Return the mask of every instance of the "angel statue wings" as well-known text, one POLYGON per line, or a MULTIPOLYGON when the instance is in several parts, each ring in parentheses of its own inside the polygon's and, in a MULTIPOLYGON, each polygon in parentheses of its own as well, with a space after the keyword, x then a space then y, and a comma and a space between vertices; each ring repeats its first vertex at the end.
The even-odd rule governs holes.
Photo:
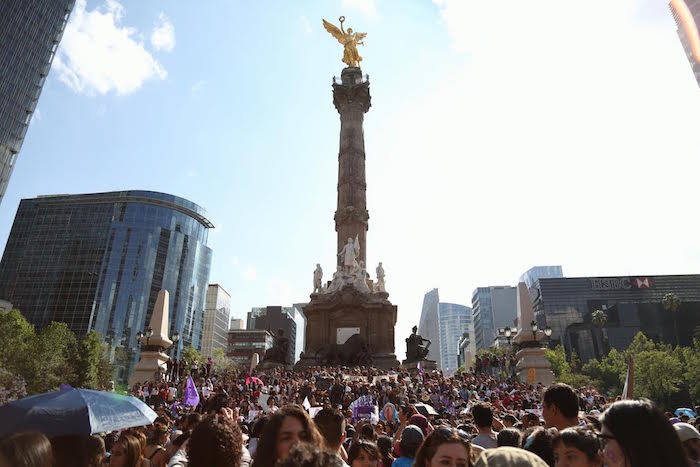
POLYGON ((346 17, 342 16, 339 18, 340 24, 340 28, 323 19, 323 27, 344 46, 344 55, 342 61, 350 67, 359 67, 362 58, 357 49, 357 45, 364 45, 362 41, 367 35, 367 33, 354 33, 352 28, 348 28, 346 32, 343 27, 343 23, 346 17))

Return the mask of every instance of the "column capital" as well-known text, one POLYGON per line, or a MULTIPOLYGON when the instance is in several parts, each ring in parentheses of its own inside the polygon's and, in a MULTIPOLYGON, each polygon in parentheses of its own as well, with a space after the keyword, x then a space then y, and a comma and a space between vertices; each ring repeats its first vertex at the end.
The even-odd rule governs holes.
POLYGON ((333 83, 333 101, 335 106, 339 113, 343 113, 347 110, 360 110, 365 114, 371 106, 371 97, 369 91, 369 80, 367 76, 363 77, 359 68, 352 68, 348 67, 343 70, 341 76, 340 83, 335 77, 333 83))

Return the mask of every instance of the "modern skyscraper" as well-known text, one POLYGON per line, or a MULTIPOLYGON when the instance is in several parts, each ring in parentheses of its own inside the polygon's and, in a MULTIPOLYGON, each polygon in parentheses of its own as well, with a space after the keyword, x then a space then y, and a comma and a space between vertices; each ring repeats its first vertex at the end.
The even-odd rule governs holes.
POLYGON ((517 314, 517 288, 509 286, 493 286, 489 287, 479 287, 472 293, 472 302, 475 342, 476 350, 492 346, 497 333, 497 328, 512 327, 517 314))
POLYGON ((268 306, 254 308, 248 313, 247 326, 247 330, 266 330, 277 335, 278 329, 284 330, 284 336, 289 339, 289 359, 292 363, 296 362, 301 351, 297 351, 297 323, 296 319, 297 313, 294 307, 268 306))
POLYGON ((459 366, 458 361, 459 343, 460 339, 465 332, 473 334, 472 312, 471 308, 466 306, 457 304, 440 302, 438 310, 439 333, 440 337, 440 357, 441 365, 440 367, 445 374, 452 375, 459 366))
POLYGON ((519 282, 524 282, 528 288, 531 288, 536 281, 541 278, 559 278, 564 277, 562 265, 557 265, 555 266, 536 266, 531 268, 520 276, 519 282))
POLYGON ((178 350, 190 344, 197 348, 201 346, 204 307, 212 254, 207 244, 208 230, 213 227, 201 207, 182 198, 162 193, 143 191, 124 191, 92 194, 43 196, 21 200, 0 265, 0 297, 11 301, 31 323, 41 329, 52 321, 63 321, 79 336, 93 329, 101 333, 107 341, 126 349, 132 361, 137 351, 136 336, 148 324, 159 290, 169 290, 170 336, 179 331, 178 350))
POLYGON ((201 353, 204 357, 212 356, 215 349, 219 348, 225 351, 228 343, 228 330, 230 311, 230 295, 218 284, 209 284, 206 295, 201 353))
POLYGON ((670 5, 671 11, 678 27, 677 33, 681 42, 688 59, 696 80, 700 86, 700 0, 671 0, 670 5))
POLYGON ((37 105, 38 100, 69 16, 74 4, 74 0, 3 0, 0 4, 0 203, 3 198, 30 122, 37 105))
POLYGON ((433 289, 425 294, 420 318, 418 326, 418 333, 423 337, 431 341, 427 358, 431 360, 435 360, 438 367, 441 367, 440 334, 438 323, 439 303, 439 294, 438 289, 433 289))

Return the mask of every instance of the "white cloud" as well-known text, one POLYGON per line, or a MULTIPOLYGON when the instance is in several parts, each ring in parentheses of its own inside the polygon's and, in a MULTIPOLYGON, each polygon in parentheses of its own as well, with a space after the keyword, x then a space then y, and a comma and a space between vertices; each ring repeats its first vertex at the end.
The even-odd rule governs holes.
POLYGON ((373 17, 376 15, 376 8, 374 0, 343 0, 341 5, 343 9, 355 9, 361 11, 368 16, 373 17))
POLYGON ((53 64, 60 80, 76 92, 88 95, 103 94, 114 92, 120 96, 132 93, 140 88, 144 82, 153 79, 165 79, 168 73, 151 55, 145 48, 136 29, 121 24, 125 11, 123 6, 116 0, 106 0, 103 5, 90 11, 86 11, 86 0, 77 0, 53 64))
POLYGON ((150 41, 155 50, 160 51, 162 50, 170 53, 175 47, 175 30, 173 24, 165 14, 164 12, 161 12, 156 22, 153 30, 151 34, 150 41))
POLYGON ((248 265, 244 273, 243 274, 243 278, 247 281, 252 281, 256 280, 257 276, 257 271, 255 266, 253 265, 248 265))
POLYGON ((312 28, 311 24, 309 20, 305 15, 301 15, 300 18, 301 23, 304 30, 307 34, 313 33, 312 32, 312 28))
POLYGON ((240 264, 240 260, 238 256, 233 256, 232 261, 233 266, 238 266, 240 264))

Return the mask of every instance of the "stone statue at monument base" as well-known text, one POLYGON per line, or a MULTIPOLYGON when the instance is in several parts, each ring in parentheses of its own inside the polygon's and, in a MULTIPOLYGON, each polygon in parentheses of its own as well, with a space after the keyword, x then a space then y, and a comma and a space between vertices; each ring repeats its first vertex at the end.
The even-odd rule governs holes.
POLYGON ((424 370, 431 370, 436 368, 436 362, 427 358, 431 341, 417 334, 417 326, 412 327, 412 333, 406 340, 406 359, 401 363, 404 367, 409 368, 414 367, 418 368, 418 362, 421 362, 421 368, 424 370))
POLYGON ((289 360, 289 339, 284 335, 284 331, 282 329, 278 329, 277 333, 272 335, 274 339, 272 347, 266 350, 264 355, 258 366, 261 369, 268 369, 280 367, 289 368, 291 367, 291 363, 289 360))

